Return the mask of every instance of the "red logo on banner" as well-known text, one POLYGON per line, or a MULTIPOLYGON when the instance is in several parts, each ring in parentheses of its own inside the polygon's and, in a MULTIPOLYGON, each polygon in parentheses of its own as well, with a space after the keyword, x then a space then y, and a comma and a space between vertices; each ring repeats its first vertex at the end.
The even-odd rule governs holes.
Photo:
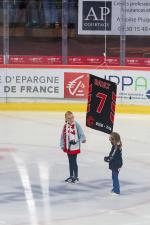
POLYGON ((95 120, 94 120, 93 116, 87 116, 87 124, 89 127, 94 125, 95 120))
POLYGON ((45 63, 46 61, 47 59, 47 63, 50 64, 62 64, 62 60, 61 56, 50 56, 45 58, 45 63))
POLYGON ((9 59, 11 61, 8 61, 12 64, 22 64, 25 63, 23 64, 27 63, 26 58, 25 56, 19 56, 11 55, 9 59))
POLYGON ((83 65, 84 63, 84 57, 82 56, 72 56, 68 57, 68 64, 79 65, 83 65))
POLYGON ((64 73, 64 97, 67 98, 79 98, 84 99, 82 98, 87 98, 88 90, 88 74, 84 73, 71 73, 68 72, 64 73))

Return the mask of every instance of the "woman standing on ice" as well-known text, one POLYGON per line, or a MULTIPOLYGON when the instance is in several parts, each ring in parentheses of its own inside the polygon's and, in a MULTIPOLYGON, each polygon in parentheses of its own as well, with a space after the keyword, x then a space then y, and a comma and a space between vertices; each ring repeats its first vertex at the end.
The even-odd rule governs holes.
POLYGON ((69 165, 70 177, 65 180, 65 182, 74 183, 78 181, 79 181, 78 174, 77 156, 80 152, 80 148, 81 142, 84 143, 86 142, 86 139, 83 131, 80 125, 74 120, 74 116, 72 112, 71 111, 67 111, 65 114, 65 124, 61 135, 60 146, 63 151, 67 153, 69 162, 69 165))
POLYGON ((120 194, 120 186, 118 177, 120 168, 121 168, 123 164, 122 157, 122 144, 121 139, 119 134, 115 132, 112 132, 109 137, 109 139, 112 145, 111 152, 110 150, 109 156, 104 157, 104 161, 108 162, 109 164, 109 169, 112 170, 112 177, 113 185, 112 194, 120 194))

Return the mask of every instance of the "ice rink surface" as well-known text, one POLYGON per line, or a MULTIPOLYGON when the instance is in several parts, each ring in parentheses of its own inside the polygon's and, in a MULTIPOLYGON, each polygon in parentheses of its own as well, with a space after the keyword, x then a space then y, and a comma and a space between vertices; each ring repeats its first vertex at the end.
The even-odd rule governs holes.
POLYGON ((108 164, 103 161, 103 158, 109 153, 111 146, 108 139, 108 135, 101 132, 90 129, 85 126, 85 113, 75 113, 75 118, 82 126, 85 132, 87 139, 87 143, 82 144, 82 151, 78 158, 80 184, 67 184, 63 181, 69 176, 67 155, 60 150, 59 145, 60 136, 64 121, 64 113, 40 112, 0 112, 0 225, 116 225, 150 225, 150 115, 126 115, 116 114, 114 130, 121 134, 123 145, 123 153, 124 165, 120 172, 121 196, 112 196, 110 192, 112 184, 111 177, 111 172, 108 168, 108 164))

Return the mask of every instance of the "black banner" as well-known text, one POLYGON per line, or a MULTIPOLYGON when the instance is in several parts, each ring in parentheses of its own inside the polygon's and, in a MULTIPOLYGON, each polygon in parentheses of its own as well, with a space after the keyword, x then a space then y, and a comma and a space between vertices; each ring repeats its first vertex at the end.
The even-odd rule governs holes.
POLYGON ((110 134, 113 130, 114 118, 115 114, 116 94, 117 88, 117 84, 113 82, 103 79, 93 75, 89 75, 89 85, 88 102, 87 109, 86 122, 86 126, 90 127, 90 128, 98 130, 110 134))

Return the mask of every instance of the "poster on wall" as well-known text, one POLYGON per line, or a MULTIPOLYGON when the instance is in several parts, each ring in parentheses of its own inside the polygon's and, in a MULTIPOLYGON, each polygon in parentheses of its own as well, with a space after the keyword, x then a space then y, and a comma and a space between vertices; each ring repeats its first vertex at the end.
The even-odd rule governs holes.
POLYGON ((86 121, 86 125, 91 128, 97 130, 107 133, 111 133, 113 130, 113 128, 115 113, 116 97, 117 87, 116 83, 107 80, 93 75, 89 75, 89 84, 88 101, 87 108, 86 121))
POLYGON ((123 32, 127 35, 150 35, 150 16, 149 18, 150 10, 150 0, 126 0, 126 5, 120 5, 123 3, 119 0, 78 0, 78 34, 81 35, 120 35, 121 32, 123 32), (126 24, 125 29, 122 24, 126 24))

